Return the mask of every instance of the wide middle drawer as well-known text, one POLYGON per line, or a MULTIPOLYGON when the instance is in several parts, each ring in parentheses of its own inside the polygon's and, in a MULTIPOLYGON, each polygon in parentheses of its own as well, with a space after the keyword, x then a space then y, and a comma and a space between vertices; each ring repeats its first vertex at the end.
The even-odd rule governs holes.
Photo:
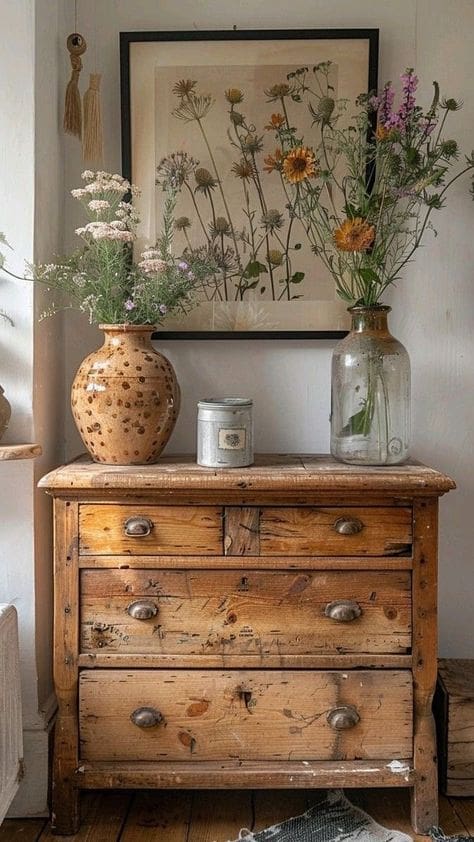
POLYGON ((89 761, 132 760, 175 761, 226 760, 232 758, 243 760, 341 760, 386 758, 387 762, 412 756, 412 677, 410 671, 378 670, 365 671, 199 670, 84 670, 80 677, 79 709, 81 758, 89 761))
POLYGON ((252 569, 228 570, 83 569, 80 575, 81 651, 119 653, 125 655, 141 654, 184 655, 216 654, 253 656, 351 653, 402 654, 411 651, 411 575, 405 571, 284 571, 272 572, 252 569))

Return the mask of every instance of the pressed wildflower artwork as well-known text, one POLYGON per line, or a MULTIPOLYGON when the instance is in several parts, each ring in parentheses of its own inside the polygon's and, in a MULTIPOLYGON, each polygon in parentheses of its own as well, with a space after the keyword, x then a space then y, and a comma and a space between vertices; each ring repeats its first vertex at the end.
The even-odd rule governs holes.
POLYGON ((323 164, 313 137, 314 115, 302 106, 302 99, 292 75, 302 59, 333 58, 328 78, 334 96, 353 98, 370 87, 369 64, 374 78, 376 38, 373 33, 338 33, 318 39, 317 31, 305 34, 255 33, 247 40, 245 33, 204 33, 205 51, 197 33, 179 33, 179 43, 168 32, 158 45, 142 42, 140 33, 122 34, 122 57, 126 57, 125 107, 131 120, 130 146, 125 145, 124 169, 144 188, 138 204, 143 221, 137 230, 139 250, 143 242, 152 240, 169 190, 175 191, 174 241, 177 249, 214 263, 217 271, 202 284, 198 296, 199 306, 184 316, 179 314, 166 325, 171 331, 205 334, 325 335, 346 330, 348 322, 344 304, 336 296, 330 272, 313 250, 296 203, 299 191, 308 183, 319 183, 323 164), (286 149, 284 142, 297 124, 301 141, 286 149))

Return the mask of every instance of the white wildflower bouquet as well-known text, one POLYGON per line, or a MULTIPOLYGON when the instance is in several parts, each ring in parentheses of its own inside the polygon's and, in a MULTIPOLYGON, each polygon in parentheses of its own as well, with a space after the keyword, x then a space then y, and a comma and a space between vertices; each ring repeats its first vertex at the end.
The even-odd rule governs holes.
POLYGON ((179 310, 187 312, 193 304, 194 292, 216 268, 191 251, 177 257, 172 254, 173 216, 177 193, 172 189, 168 190, 165 204, 162 233, 158 243, 145 251, 138 262, 133 261, 133 249, 139 217, 132 200, 139 191, 120 175, 86 170, 82 175, 84 185, 71 191, 73 197, 81 202, 89 221, 75 231, 83 242, 82 248, 56 263, 34 267, 34 278, 59 293, 59 300, 53 302, 45 316, 63 309, 79 309, 87 314, 91 323, 160 325, 167 314, 179 310), (124 201, 131 194, 132 201, 124 201))

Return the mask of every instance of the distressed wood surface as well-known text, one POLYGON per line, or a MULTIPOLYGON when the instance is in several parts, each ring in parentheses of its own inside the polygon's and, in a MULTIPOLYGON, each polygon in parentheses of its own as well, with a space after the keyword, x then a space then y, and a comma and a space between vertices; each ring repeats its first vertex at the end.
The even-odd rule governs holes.
POLYGON ((357 489, 362 494, 380 491, 384 494, 442 494, 455 487, 454 481, 442 473, 413 461, 402 466, 378 467, 360 467, 343 464, 326 455, 290 455, 264 454, 255 456, 255 464, 247 468, 235 469, 211 469, 198 466, 193 455, 164 456, 154 465, 141 467, 105 466, 93 463, 88 456, 53 471, 42 479, 40 485, 56 494, 81 490, 87 493, 122 490, 124 494, 152 490, 156 492, 197 490, 203 498, 209 491, 283 491, 287 494, 298 490, 308 492, 353 492, 357 489))
POLYGON ((81 575, 81 652, 194 655, 196 667, 202 655, 248 655, 264 659, 268 656, 364 653, 408 653, 411 646, 411 578, 409 572, 270 572, 245 569, 238 571, 180 570, 82 570, 81 575), (335 601, 354 601, 362 614, 351 622, 338 622, 325 615, 325 608, 335 601), (148 620, 133 619, 126 609, 138 600, 157 613, 148 620))
MULTIPOLYGON (((73 839, 79 842, 114 842, 118 839, 127 816, 131 801, 130 793, 110 793, 108 798, 104 800, 100 792, 89 795, 83 808, 81 827, 73 837, 68 836, 69 840, 73 839)), ((41 842, 53 842, 58 839, 57 831, 50 826, 40 836, 41 842)))
POLYGON ((74 773, 78 763, 78 720, 77 715, 78 693, 78 673, 77 664, 79 641, 79 585, 77 569, 78 506, 75 502, 55 500, 54 563, 55 582, 54 597, 54 680, 58 706, 58 713, 55 728, 54 757, 51 824, 56 833, 70 834, 76 832, 79 826, 79 802, 74 773))
POLYGON ((326 508, 300 507, 282 508, 263 507, 260 511, 260 552, 262 556, 313 555, 357 556, 376 555, 410 554, 412 537, 412 514, 410 508, 350 508, 334 507, 326 508), (335 526, 343 520, 356 521, 360 524, 361 530, 355 534, 339 534, 335 526))
POLYGON ((391 669, 412 669, 412 655, 400 655, 353 653, 349 655, 339 654, 281 655, 203 655, 195 656, 148 654, 143 655, 108 654, 102 650, 98 653, 86 653, 79 655, 78 663, 80 667, 94 668, 107 667, 128 669, 133 668, 181 668, 198 667, 203 669, 224 668, 242 668, 319 669, 339 669, 344 670, 358 668, 391 669))
POLYGON ((221 555, 223 551, 222 516, 222 508, 207 506, 197 507, 175 506, 144 506, 139 504, 125 505, 98 505, 86 504, 79 507, 79 550, 82 555, 116 553, 133 554, 137 552, 152 554, 156 553, 181 556, 189 552, 193 555, 221 555), (149 535, 137 537, 130 537, 125 534, 125 522, 132 517, 146 518, 153 524, 149 535))
POLYGON ((60 709, 53 789, 55 827, 72 833, 77 827, 77 790, 92 788, 221 788, 412 787, 413 826, 424 832, 437 815, 435 747, 431 706, 436 670, 436 535, 437 497, 455 486, 451 479, 425 466, 411 464, 397 468, 353 468, 324 457, 261 456, 251 469, 213 471, 173 457, 146 468, 110 468, 84 460, 51 473, 41 484, 64 502, 57 502, 55 673, 60 709), (350 624, 337 624, 324 616, 324 604, 342 597, 362 603, 362 615, 350 624), (334 731, 327 721, 328 709, 354 704, 362 718, 351 730, 334 731), (140 730, 129 718, 137 707, 152 705, 161 709, 167 724, 140 730), (123 536, 124 520, 131 515, 151 516, 154 526, 151 538, 135 539, 123 536), (132 621, 125 611, 135 598, 155 599, 159 613, 148 621, 132 621), (357 517, 363 524, 361 532, 342 536, 333 529, 338 514, 357 517), (78 754, 78 669, 81 675, 81 749, 78 754), (77 508, 94 514, 78 527, 77 508), (412 591, 412 631, 410 635, 410 580, 412 591), (79 652, 80 625, 83 650, 79 652))
POLYGON ((438 684, 435 701, 435 710, 437 715, 438 737, 438 744, 440 755, 440 779, 443 792, 451 796, 474 796, 474 660, 460 659, 444 659, 439 662, 438 673, 438 684))
POLYGON ((417 833, 426 833, 438 823, 438 792, 436 735, 432 706, 437 674, 437 557, 438 535, 438 504, 436 500, 422 500, 414 502, 414 532, 413 605, 413 675, 414 697, 414 742, 413 749, 415 772, 415 785, 412 791, 412 824, 417 833))
POLYGON ((303 570, 307 569, 320 570, 390 570, 411 570, 413 566, 412 556, 369 556, 362 558, 358 557, 304 556, 227 556, 182 556, 156 555, 148 556, 139 554, 131 556, 111 555, 103 556, 89 555, 79 556, 79 568, 115 568, 126 569, 143 568, 152 569, 156 568, 165 569, 202 568, 204 564, 208 570, 223 569, 241 569, 243 565, 264 570, 303 570))
POLYGON ((239 761, 163 762, 82 762, 77 771, 78 786, 84 789, 107 788, 169 788, 192 789, 197 788, 230 789, 260 789, 366 787, 382 786, 393 787, 409 787, 414 782, 411 759, 401 759, 395 763, 386 759, 366 761, 358 759, 353 761, 239 761))
POLYGON ((43 453, 40 444, 0 444, 0 461, 6 461, 27 459, 31 459, 41 455, 43 453))
POLYGON ((80 679, 80 721, 81 759, 86 760, 219 760, 234 758, 241 760, 336 759, 353 759, 402 758, 410 755, 412 743, 412 695, 411 674, 407 671, 357 671, 353 672, 279 671, 159 671, 94 670, 82 672, 80 679), (343 705, 352 705, 361 719, 354 727, 344 731, 335 731, 327 721, 327 713, 343 705), (131 722, 131 713, 144 706, 159 711, 164 721, 154 728, 139 728, 131 722))
POLYGON ((226 556, 259 556, 259 530, 260 510, 256 507, 227 507, 225 510, 225 516, 224 548, 226 556))

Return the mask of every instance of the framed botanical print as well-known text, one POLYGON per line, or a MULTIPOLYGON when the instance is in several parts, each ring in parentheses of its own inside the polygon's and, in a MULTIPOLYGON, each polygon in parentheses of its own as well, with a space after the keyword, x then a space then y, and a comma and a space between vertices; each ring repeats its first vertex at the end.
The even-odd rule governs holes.
MULTIPOLYGON (((290 30, 182 32, 121 32, 122 173, 141 189, 137 202, 141 217, 138 246, 142 251, 159 239, 167 184, 179 185, 175 206, 173 242, 177 252, 211 254, 217 270, 196 288, 197 306, 190 312, 169 320, 161 334, 169 338, 330 338, 342 336, 348 328, 347 305, 336 297, 334 281, 307 238, 304 215, 295 212, 295 201, 302 177, 317 177, 325 165, 312 154, 312 139, 323 129, 324 111, 343 99, 352 105, 358 95, 377 88, 378 30, 290 30), (293 132, 295 149, 283 162, 278 140, 284 132, 293 132), (313 90, 315 99, 306 103, 306 90, 313 90)), ((342 122, 351 120, 350 106, 338 117, 342 122)))

